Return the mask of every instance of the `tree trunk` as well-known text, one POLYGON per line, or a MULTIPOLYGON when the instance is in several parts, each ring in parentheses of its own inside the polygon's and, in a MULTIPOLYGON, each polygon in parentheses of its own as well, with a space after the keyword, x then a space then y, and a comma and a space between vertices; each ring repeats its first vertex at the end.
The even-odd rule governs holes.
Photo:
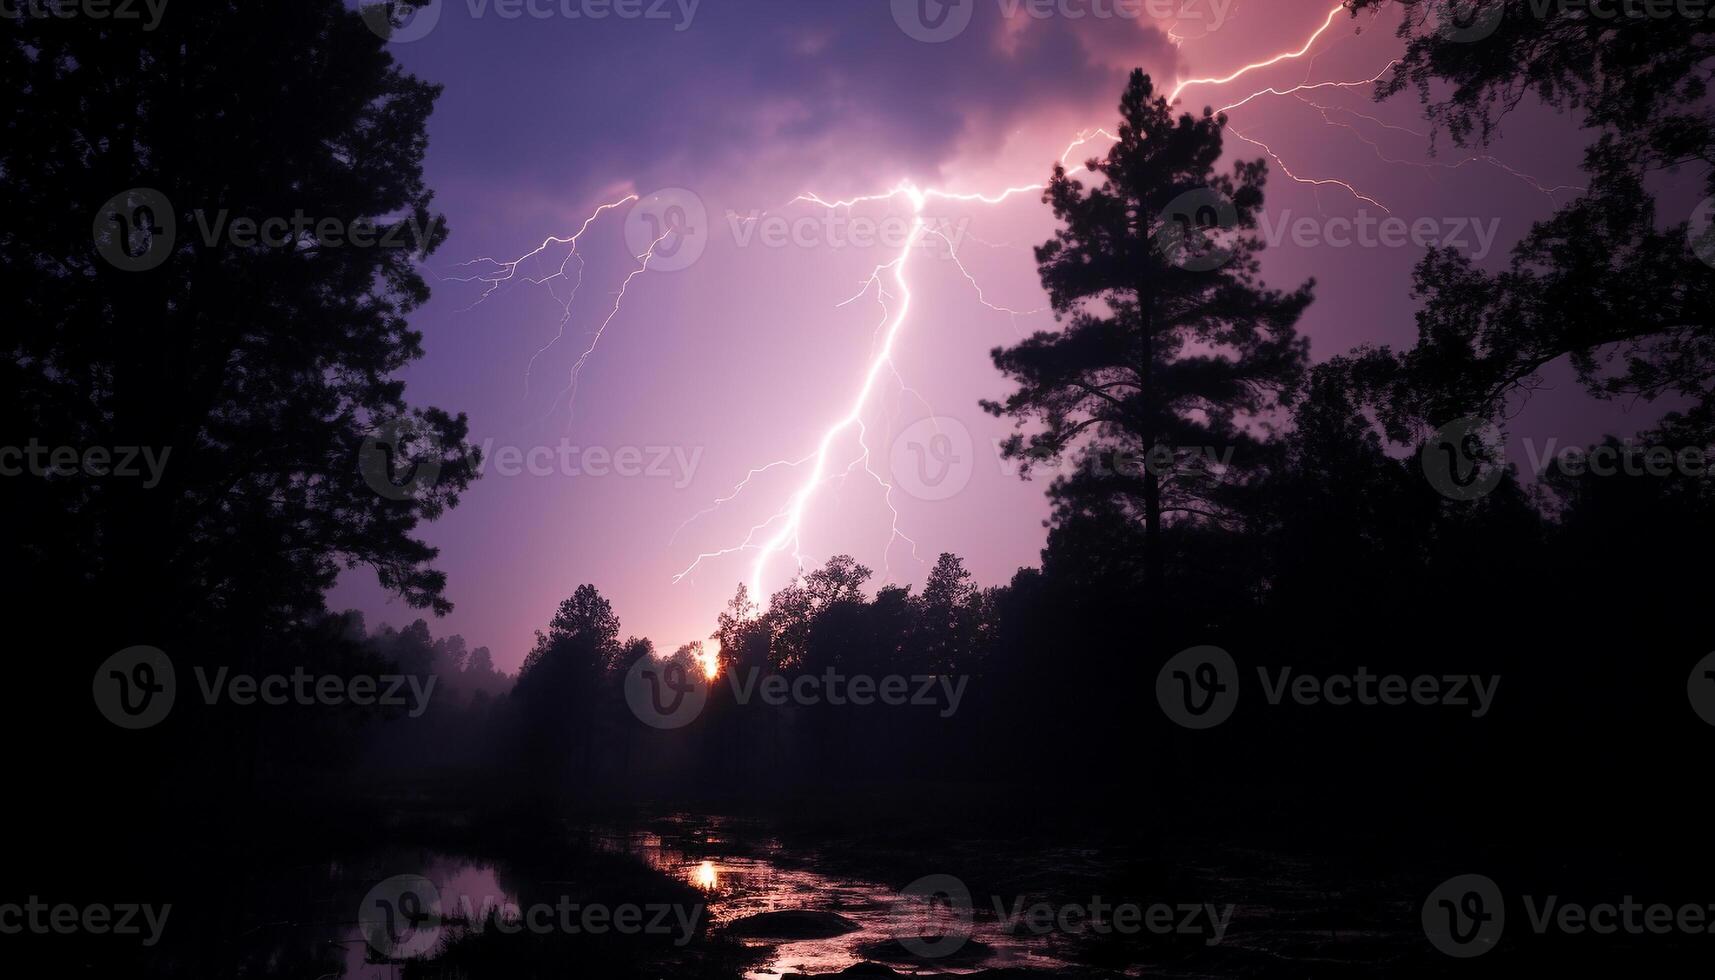
MULTIPOLYGON (((1144 461, 1145 571, 1146 609, 1153 613, 1160 608, 1164 578, 1164 563, 1161 544, 1161 506, 1159 476, 1148 467, 1156 436, 1153 427, 1155 392, 1152 382, 1153 368, 1153 294, 1146 275, 1140 277, 1136 287, 1140 336, 1139 393, 1140 416, 1138 431, 1144 461)), ((1150 247, 1149 228, 1139 207, 1138 241, 1145 250, 1150 247)))
MULTIPOLYGON (((1155 601, 1161 598, 1164 585, 1164 559, 1161 542, 1161 509, 1159 477, 1146 469, 1144 480, 1145 530, 1146 565, 1145 569, 1146 591, 1150 600, 1155 601)), ((1158 608, 1151 606, 1151 612, 1158 608)))

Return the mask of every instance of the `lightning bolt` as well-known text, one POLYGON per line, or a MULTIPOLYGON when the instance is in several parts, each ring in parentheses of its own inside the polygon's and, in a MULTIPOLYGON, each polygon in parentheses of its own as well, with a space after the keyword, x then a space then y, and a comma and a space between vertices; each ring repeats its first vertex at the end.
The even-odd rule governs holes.
MULTIPOLYGON (((951 239, 927 227, 921 213, 929 200, 995 205, 1021 194, 1043 191, 1045 184, 1037 183, 1004 188, 994 192, 953 193, 937 188, 922 189, 903 179, 886 191, 832 200, 809 191, 791 201, 834 209, 907 197, 912 207, 913 223, 904 248, 891 261, 877 266, 858 293, 844 302, 852 302, 874 288, 884 307, 884 337, 872 355, 854 398, 844 415, 827 425, 813 453, 798 460, 779 460, 751 470, 733 491, 696 515, 691 520, 738 496, 758 474, 778 467, 797 468, 809 462, 810 470, 780 509, 752 527, 738 544, 697 555, 689 565, 673 577, 675 584, 696 570, 704 561, 755 549, 750 576, 751 594, 764 596, 763 581, 771 558, 789 549, 801 573, 803 567, 802 532, 806 510, 816 493, 830 478, 829 465, 837 439, 848 430, 856 429, 859 453, 846 467, 845 474, 860 465, 883 487, 895 521, 889 543, 901 535, 889 485, 870 467, 871 455, 863 415, 883 370, 892 367, 891 354, 910 310, 912 295, 906 273, 913 250, 926 234, 938 234, 946 241, 957 268, 976 290, 981 305, 1014 316, 1034 313, 991 304, 977 281, 959 259, 951 239), (891 274, 899 300, 897 309, 887 311, 883 275, 891 274)), ((1223 85, 1276 64, 1304 56, 1328 30, 1344 6, 1335 6, 1301 47, 1240 68, 1224 76, 1183 80, 1176 84, 1167 100, 1174 103, 1185 89, 1195 85, 1223 85)), ((1095 139, 1118 139, 1105 129, 1093 127, 1076 134, 1060 158, 1062 163, 1078 148, 1095 139)), ((1328 180, 1345 186, 1361 199, 1382 205, 1343 182, 1328 180)), ((1081 163, 1067 170, 1069 175, 1088 169, 1081 163)), ((1357 81, 1336 84, 1347 86, 1365 84, 1357 81)))
POLYGON ((584 263, 578 252, 578 244, 583 235, 604 212, 638 200, 637 194, 628 194, 618 199, 600 205, 586 217, 577 231, 568 237, 548 236, 535 248, 514 259, 502 261, 491 257, 479 257, 459 264, 456 268, 484 265, 484 270, 469 276, 454 275, 442 276, 444 280, 462 282, 483 282, 486 286, 471 304, 458 312, 467 312, 479 305, 506 283, 516 278, 532 285, 546 285, 551 296, 561 305, 562 313, 555 336, 531 356, 525 368, 523 385, 524 399, 528 399, 531 372, 537 359, 560 340, 571 317, 571 308, 583 279, 584 263), (527 261, 538 261, 543 253, 555 246, 569 246, 556 271, 549 275, 536 278, 520 274, 519 269, 527 261), (562 303, 554 291, 553 280, 565 278, 567 267, 575 258, 578 263, 577 275, 569 295, 562 303))
MULTIPOLYGON (((778 470, 799 474, 782 505, 751 527, 737 543, 699 554, 671 579, 676 584, 710 561, 742 553, 753 553, 749 574, 751 594, 759 597, 773 561, 789 554, 801 574, 804 567, 803 535, 806 517, 818 493, 831 482, 842 482, 859 470, 879 486, 893 519, 883 561, 899 539, 910 543, 915 558, 917 543, 900 530, 900 515, 892 500, 893 486, 875 470, 866 417, 886 372, 898 381, 900 392, 923 397, 905 384, 891 358, 912 312, 911 260, 931 236, 941 238, 960 275, 971 285, 981 306, 1014 317, 1043 313, 1045 309, 1019 310, 993 302, 959 256, 955 241, 923 217, 929 201, 991 206, 1044 190, 1045 183, 1029 183, 986 192, 954 192, 901 180, 884 191, 834 199, 815 192, 801 193, 786 205, 838 209, 905 199, 913 219, 904 246, 888 261, 876 265, 855 294, 835 305, 840 308, 873 294, 881 311, 866 364, 843 414, 827 423, 810 453, 754 466, 727 492, 683 522, 668 541, 670 545, 687 526, 751 490, 758 478, 778 470)), ((554 289, 554 280, 567 278, 568 263, 577 258, 578 278, 563 305, 559 333, 531 358, 531 363, 560 340, 571 317, 571 302, 582 279, 582 258, 577 256, 577 240, 604 211, 638 199, 634 194, 598 207, 573 236, 549 238, 534 250, 512 260, 477 259, 470 264, 488 263, 493 267, 465 279, 486 284, 474 306, 513 278, 554 289), (546 249, 571 246, 556 272, 535 280, 518 272, 522 262, 537 260, 546 249)), ((1220 87, 1277 65, 1305 58, 1329 31, 1346 5, 1334 5, 1301 45, 1242 66, 1223 75, 1177 80, 1166 97, 1171 105, 1193 86, 1220 87)), ((1261 97, 1294 97, 1327 113, 1303 96, 1306 92, 1357 87, 1374 83, 1395 65, 1392 61, 1368 79, 1309 82, 1316 60, 1311 58, 1304 83, 1285 88, 1268 87, 1249 92, 1221 107, 1220 112, 1240 110, 1261 97)), ((612 305, 573 366, 567 387, 559 394, 572 406, 581 372, 619 312, 628 285, 646 270, 662 235, 646 249, 617 291, 612 305)), ((1381 202, 1343 179, 1296 175, 1270 146, 1229 126, 1236 137, 1261 148, 1290 180, 1316 188, 1338 185, 1357 199, 1388 211, 1381 202)), ((1075 134, 1060 157, 1062 165, 1081 147, 1098 140, 1115 141, 1115 134, 1094 126, 1075 134)), ((1552 194, 1539 183, 1491 158, 1473 158, 1503 169, 1552 194)), ((1089 167, 1081 163, 1066 168, 1069 175, 1089 167)), ((1345 126, 1374 148, 1355 127, 1345 126)), ((1170 32, 1174 44, 1184 39, 1170 32)))
POLYGON ((1294 173, 1271 147, 1259 140, 1249 137, 1230 125, 1226 129, 1241 140, 1261 148, 1276 164, 1289 179, 1301 184, 1316 187, 1335 185, 1347 190, 1356 199, 1372 204, 1391 214, 1391 210, 1371 196, 1360 191, 1350 183, 1337 178, 1314 178, 1302 177, 1294 173))
POLYGON ((1538 178, 1522 172, 1489 154, 1473 155, 1454 163, 1407 160, 1388 156, 1378 144, 1349 123, 1338 122, 1328 114, 1333 111, 1341 111, 1374 124, 1384 129, 1401 132, 1420 138, 1427 138, 1427 134, 1417 130, 1387 123, 1375 117, 1344 107, 1322 105, 1300 96, 1295 96, 1306 105, 1318 111, 1326 123, 1349 130, 1362 142, 1371 147, 1378 158, 1389 164, 1414 167, 1429 172, 1437 169, 1448 170, 1459 170, 1473 163, 1484 163, 1520 180, 1547 198, 1551 205, 1558 206, 1557 194, 1564 191, 1583 193, 1587 188, 1579 185, 1563 184, 1548 187, 1538 178))
POLYGON ((1328 88, 1349 88, 1375 83, 1397 63, 1397 59, 1392 61, 1370 78, 1350 81, 1327 81, 1316 83, 1304 83, 1285 90, 1281 90, 1270 87, 1253 92, 1242 99, 1217 109, 1217 113, 1224 113, 1241 107, 1262 96, 1278 96, 1293 95, 1300 92, 1328 88))
POLYGON ((1204 85, 1217 86, 1227 84, 1256 71, 1287 61, 1303 57, 1327 31, 1332 25, 1335 19, 1345 7, 1343 3, 1331 8, 1323 22, 1297 50, 1278 54, 1264 61, 1254 62, 1241 67, 1226 76, 1181 80, 1168 96, 1169 104, 1175 103, 1184 89, 1193 85, 1204 85))
MULTIPOLYGON (((883 370, 890 366, 893 348, 910 311, 912 292, 904 272, 913 249, 917 248, 927 226, 921 214, 929 195, 904 181, 888 193, 852 199, 851 204, 866 200, 885 200, 905 193, 912 203, 912 224, 900 251, 891 261, 876 266, 860 291, 845 302, 853 302, 874 287, 881 294, 883 277, 891 273, 899 299, 897 308, 885 312, 880 340, 854 397, 844 415, 827 426, 813 453, 798 461, 772 463, 752 470, 743 482, 747 483, 761 472, 781 465, 795 467, 810 462, 811 471, 779 511, 752 527, 739 545, 701 554, 672 580, 676 583, 692 572, 705 560, 755 548, 760 551, 752 564, 751 589, 760 596, 768 558, 791 545, 793 556, 802 568, 801 534, 805 510, 818 489, 830 479, 829 465, 838 436, 855 427, 860 453, 846 466, 846 474, 859 464, 886 489, 888 505, 894 516, 894 536, 900 536, 897 511, 891 504, 891 487, 870 465, 871 454, 863 415, 883 370), (757 536, 767 534, 766 540, 756 545, 757 536)), ((800 197, 832 207, 846 205, 826 202, 811 193, 800 197)), ((998 201, 1008 194, 992 196, 972 195, 973 199, 998 201)), ((725 499, 730 499, 742 490, 742 485, 725 499)))
POLYGON ((616 292, 607 315, 592 335, 588 345, 574 363, 566 386, 550 405, 547 414, 551 416, 555 405, 564 397, 567 401, 569 426, 574 419, 575 401, 576 392, 583 368, 598 346, 608 327, 620 311, 625 294, 632 281, 646 270, 656 248, 668 237, 676 232, 677 228, 668 228, 651 242, 643 254, 635 257, 639 264, 625 278, 616 292))

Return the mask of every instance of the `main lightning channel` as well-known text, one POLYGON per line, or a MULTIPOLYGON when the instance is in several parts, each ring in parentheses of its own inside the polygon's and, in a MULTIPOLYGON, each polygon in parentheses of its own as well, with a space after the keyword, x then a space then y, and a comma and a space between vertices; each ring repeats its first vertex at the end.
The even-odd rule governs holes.
MULTIPOLYGON (((757 473, 777 467, 795 468, 811 460, 811 470, 788 498, 787 505, 750 529, 740 544, 700 554, 672 579, 676 583, 696 570, 703 561, 747 550, 756 550, 748 583, 753 597, 763 596, 763 581, 771 557, 789 548, 801 572, 803 565, 801 538, 805 510, 818 489, 828 480, 828 463, 836 438, 855 426, 860 451, 846 471, 861 463, 887 491, 889 508, 894 514, 894 535, 898 537, 898 515, 891 505, 891 487, 869 468, 870 453, 862 416, 883 369, 890 366, 893 347, 910 311, 911 293, 906 273, 912 251, 924 234, 923 208, 929 199, 995 205, 1017 195, 1043 191, 1042 182, 1010 187, 991 193, 954 193, 935 188, 922 189, 905 179, 883 192, 831 200, 811 191, 801 194, 790 203, 806 203, 832 209, 890 200, 903 196, 910 200, 914 220, 904 248, 891 262, 877 267, 863 288, 875 287, 880 295, 880 274, 890 269, 900 298, 898 308, 890 314, 882 343, 872 356, 857 393, 846 414, 832 423, 823 433, 813 454, 797 461, 779 460, 751 470, 742 483, 713 506, 737 496, 757 473), (761 544, 755 543, 758 535, 769 535, 761 544)), ((1224 85, 1253 72, 1304 56, 1331 27, 1344 5, 1333 6, 1320 25, 1300 47, 1242 67, 1225 76, 1178 81, 1167 99, 1171 105, 1185 89, 1195 85, 1224 85)), ((1078 133, 1061 156, 1062 165, 1075 149, 1096 138, 1116 139, 1107 129, 1091 128, 1078 133)), ((992 305, 954 252, 960 272, 977 288, 979 301, 990 308, 1016 315, 1022 312, 992 305)), ((1340 183, 1361 199, 1380 204, 1344 182, 1340 183)), ((1363 81, 1327 84, 1310 87, 1363 85, 1363 81)), ((1087 169, 1081 164, 1067 169, 1070 174, 1087 169)), ((1267 88, 1250 97, 1271 93, 1267 88)), ((1312 180, 1289 175, 1308 184, 1312 180)))
MULTIPOLYGON (((777 469, 796 471, 808 467, 781 507, 750 528, 739 543, 699 554, 671 579, 677 584, 707 561, 744 552, 754 552, 748 583, 753 598, 760 601, 771 560, 789 552, 801 573, 805 562, 801 538, 808 508, 823 486, 861 469, 881 486, 894 522, 884 557, 897 538, 909 542, 916 557, 916 542, 901 532, 891 484, 874 469, 864 418, 884 370, 899 376, 891 358, 913 306, 908 267, 915 253, 932 234, 944 240, 960 274, 973 286, 981 306, 1016 317, 1046 311, 1013 309, 990 302, 981 285, 960 260, 954 241, 928 224, 922 215, 929 200, 995 206, 1019 196, 1043 191, 1044 182, 1007 187, 986 193, 949 191, 902 181, 878 193, 831 199, 815 192, 803 192, 789 202, 833 209, 904 199, 910 204, 913 225, 903 247, 891 260, 876 266, 857 293, 838 305, 848 305, 874 290, 882 313, 866 369, 845 413, 827 425, 812 452, 797 458, 780 459, 752 468, 738 484, 681 524, 674 537, 691 523, 745 493, 759 476, 777 469), (849 460, 836 456, 845 436, 855 431, 856 451, 849 460)), ((513 260, 475 259, 464 266, 487 262, 493 267, 475 275, 447 278, 485 283, 472 308, 512 279, 545 285, 563 309, 558 332, 530 358, 525 370, 526 397, 533 363, 564 337, 584 268, 577 243, 605 211, 639 200, 636 193, 599 205, 572 236, 547 238, 533 250, 513 260), (537 279, 523 274, 519 267, 555 246, 570 246, 555 272, 537 279), (577 278, 563 303, 554 289, 554 280, 571 278, 567 269, 574 259, 578 262, 577 278)), ((1223 86, 1267 68, 1305 57, 1329 31, 1346 4, 1335 5, 1300 46, 1239 67, 1226 75, 1178 80, 1166 97, 1171 105, 1192 86, 1223 86)), ((629 284, 646 270, 665 233, 642 253, 614 295, 614 301, 573 366, 566 387, 549 407, 550 415, 562 397, 572 410, 581 372, 619 312, 629 284)), ((1395 65, 1393 61, 1370 78, 1342 81, 1305 82, 1292 87, 1259 89, 1221 107, 1220 112, 1239 109, 1264 96, 1292 96, 1325 113, 1327 108, 1309 102, 1301 93, 1322 89, 1350 88, 1374 83, 1395 65)), ((1292 172, 1278 154, 1263 142, 1229 127, 1235 136, 1264 150, 1290 180, 1313 187, 1338 185, 1357 199, 1387 210, 1382 203, 1345 180, 1301 176, 1292 172)), ((1075 150, 1096 140, 1115 141, 1117 136, 1105 128, 1093 127, 1076 133, 1059 159, 1069 175, 1086 171, 1084 163, 1066 165, 1075 150)), ((1476 158, 1535 184, 1535 180, 1490 157, 1476 158)))

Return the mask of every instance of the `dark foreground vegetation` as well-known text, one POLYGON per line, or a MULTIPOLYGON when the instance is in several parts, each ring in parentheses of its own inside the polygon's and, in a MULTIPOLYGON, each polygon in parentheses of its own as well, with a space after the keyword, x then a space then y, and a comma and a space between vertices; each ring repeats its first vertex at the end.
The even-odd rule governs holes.
MULTIPOLYGON (((718 621, 719 671, 696 718, 679 728, 649 725, 627 693, 641 661, 696 679, 700 648, 663 652, 631 638, 594 585, 569 596, 514 676, 426 623, 374 630, 323 602, 341 568, 366 566, 414 607, 445 612, 447 581, 415 529, 455 505, 476 471, 462 416, 408 403, 394 373, 422 353, 406 316, 428 296, 411 255, 381 250, 209 248, 188 239, 147 279, 111 267, 89 235, 89 216, 117 187, 156 186, 172 201, 243 200, 264 216, 316 199, 334 216, 434 227, 421 166, 436 88, 401 71, 379 38, 335 0, 198 4, 142 34, 84 20, 8 19, 0 59, 10 92, 0 164, 0 273, 15 311, 0 364, 5 446, 172 446, 162 483, 6 477, 11 838, 1 901, 173 903, 159 944, 87 935, 0 935, 0 955, 32 977, 340 976, 356 907, 377 879, 433 850, 507 867, 518 896, 578 894, 610 904, 699 903, 692 885, 580 837, 596 822, 646 826, 664 812, 722 813, 761 823, 803 861, 892 887, 951 871, 984 893, 1236 902, 1253 938, 1227 945, 1091 939, 1062 973, 1149 966, 1165 975, 1505 974, 1564 965, 1638 969, 1708 958, 1711 937, 1537 935, 1514 906, 1505 944, 1480 960, 1446 958, 1422 939, 1422 897, 1450 876, 1479 871, 1518 894, 1708 905, 1715 868, 1701 804, 1713 730, 1687 705, 1689 671, 1708 652, 1715 481, 1700 473, 1519 473, 1466 433, 1504 422, 1546 366, 1569 363, 1592 399, 1656 401, 1673 409, 1630 440, 1676 454, 1715 446, 1715 277, 1696 229, 1661 219, 1647 179, 1674 165, 1715 191, 1705 22, 1507 22, 1487 45, 1458 47, 1414 16, 1390 95, 1418 86, 1442 137, 1476 141, 1526 91, 1591 127, 1587 192, 1533 230, 1498 274, 1449 251, 1427 254, 1416 273, 1419 342, 1312 361, 1296 326, 1314 284, 1276 291, 1259 281, 1254 227, 1268 173, 1260 160, 1217 171, 1224 119, 1167 105, 1140 72, 1122 96, 1120 141, 1082 181, 1058 171, 1044 196, 1064 230, 1037 253, 1061 326, 993 354, 1009 390, 988 408, 1021 424, 1008 452, 1027 464, 1080 461, 1047 486, 1055 507, 1040 565, 985 587, 945 554, 921 591, 881 584, 852 558, 836 558, 770 597, 737 593, 718 621), (197 679, 225 669, 232 675, 396 676, 433 695, 383 712, 354 706, 202 704, 197 679), (90 699, 91 675, 116 651, 143 644, 171 652, 180 708, 145 731, 110 725, 90 699), (1230 653, 1241 698, 1229 721, 1201 730, 1179 723, 1159 692, 1169 658, 1200 645, 1230 653), (1335 704, 1268 692, 1304 675, 1460 679, 1467 703, 1335 704), (907 678, 914 704, 770 704, 742 693, 771 676, 907 678), (357 460, 376 431, 404 432, 388 460, 402 472, 432 446, 439 479, 411 494, 377 494, 357 460), (1219 230, 1177 223, 1172 203, 1192 191, 1232 205, 1219 230), (1232 447, 1219 466, 1173 447, 1232 447), (1070 871, 1062 850, 1094 855, 1098 870, 1070 871)), ((401 967, 403 977, 736 977, 760 955, 705 918, 683 946, 658 936, 523 935, 468 929, 401 967)), ((884 943, 852 975, 923 967, 884 943)))

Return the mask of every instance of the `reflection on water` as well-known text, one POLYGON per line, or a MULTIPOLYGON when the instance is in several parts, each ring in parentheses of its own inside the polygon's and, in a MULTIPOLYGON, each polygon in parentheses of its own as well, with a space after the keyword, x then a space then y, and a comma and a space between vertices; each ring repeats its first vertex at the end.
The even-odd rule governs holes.
MULTIPOLYGON (((422 873, 438 889, 442 919, 457 922, 480 923, 490 909, 515 910, 518 898, 500 885, 496 865, 437 855, 422 873)), ((354 923, 337 942, 345 951, 343 976, 355 980, 395 980, 403 973, 399 964, 371 962, 368 945, 361 929, 354 923)))
POLYGON ((714 865, 711 861, 703 860, 697 868, 694 875, 694 884, 703 890, 712 892, 718 890, 718 876, 714 865))
MULTIPOLYGON (((716 932, 740 919, 761 913, 797 910, 838 913, 857 925, 857 930, 829 938, 776 940, 743 937, 745 946, 765 952, 746 975, 751 980, 777 980, 785 973, 834 973, 865 960, 888 962, 905 973, 923 964, 898 961, 898 938, 969 933, 970 939, 956 955, 934 961, 931 973, 967 973, 982 969, 1012 967, 1047 969, 1065 966, 1037 935, 1010 935, 979 908, 975 922, 901 898, 895 889, 879 882, 857 879, 818 870, 815 850, 790 850, 768 834, 721 819, 683 816, 655 823, 651 829, 599 827, 577 842, 593 849, 635 857, 653 869, 694 886, 706 896, 710 925, 716 932)), ((419 856, 421 872, 438 888, 445 934, 480 924, 489 908, 515 916, 519 896, 500 882, 530 880, 492 863, 428 854, 419 856)), ((359 926, 348 920, 332 943, 341 948, 343 976, 360 980, 395 980, 401 973, 397 963, 374 962, 359 926)))
POLYGON ((880 883, 814 871, 815 853, 791 853, 777 840, 765 834, 736 832, 741 828, 723 819, 682 817, 671 821, 665 831, 607 829, 595 835, 594 846, 636 855, 652 867, 696 886, 708 893, 710 921, 718 927, 755 914, 789 910, 834 911, 858 924, 859 930, 834 937, 785 941, 745 939, 746 945, 773 951, 746 975, 753 980, 776 980, 782 974, 837 972, 874 956, 860 951, 901 938, 969 930, 971 941, 952 962, 936 963, 935 972, 960 973, 999 967, 1053 968, 1067 965, 1044 950, 1036 937, 1007 935, 995 922, 979 920, 963 928, 919 904, 901 901, 896 890, 880 883))

